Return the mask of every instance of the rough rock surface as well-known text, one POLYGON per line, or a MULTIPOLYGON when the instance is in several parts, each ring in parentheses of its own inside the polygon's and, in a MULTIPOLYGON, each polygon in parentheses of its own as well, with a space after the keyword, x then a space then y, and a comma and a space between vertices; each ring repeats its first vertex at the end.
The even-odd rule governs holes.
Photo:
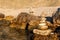
POLYGON ((0 26, 0 40, 27 40, 25 30, 21 30, 18 32, 17 30, 13 29, 12 29, 8 26, 0 26))

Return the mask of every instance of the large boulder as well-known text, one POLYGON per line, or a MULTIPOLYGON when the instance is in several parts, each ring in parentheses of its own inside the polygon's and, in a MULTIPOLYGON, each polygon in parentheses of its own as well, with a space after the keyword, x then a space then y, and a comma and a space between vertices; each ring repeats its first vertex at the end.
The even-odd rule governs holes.
POLYGON ((26 27, 29 15, 29 14, 25 12, 21 12, 17 17, 16 20, 17 24, 19 24, 21 29, 25 29, 26 27))
POLYGON ((58 8, 58 9, 54 15, 53 16, 53 22, 55 26, 60 26, 60 8, 58 8))

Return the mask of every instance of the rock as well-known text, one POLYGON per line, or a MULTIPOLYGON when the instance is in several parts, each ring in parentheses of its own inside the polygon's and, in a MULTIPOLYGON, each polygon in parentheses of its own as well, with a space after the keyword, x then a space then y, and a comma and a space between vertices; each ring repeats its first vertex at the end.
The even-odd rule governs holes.
POLYGON ((6 16, 4 14, 0 13, 0 18, 4 18, 6 16))
POLYGON ((4 19, 3 19, 1 20, 0 21, 0 25, 7 26, 5 25, 10 25, 10 21, 8 21, 4 19))
POLYGON ((60 8, 58 8, 58 9, 54 15, 53 16, 53 21, 54 25, 59 26, 60 24, 60 8))
POLYGON ((14 17, 9 15, 10 16, 7 16, 3 19, 11 21, 15 18, 14 17))
POLYGON ((25 29, 27 24, 28 19, 27 19, 29 14, 25 12, 20 13, 17 17, 16 20, 16 21, 20 26, 21 24, 21 29, 25 29))
POLYGON ((34 36, 34 40, 59 40, 56 34, 51 34, 47 36, 35 34, 34 36))
POLYGON ((26 35, 25 30, 17 30, 13 28, 11 28, 8 26, 1 26, 0 29, 1 27, 0 32, 0 39, 3 40, 27 40, 27 39, 26 35))

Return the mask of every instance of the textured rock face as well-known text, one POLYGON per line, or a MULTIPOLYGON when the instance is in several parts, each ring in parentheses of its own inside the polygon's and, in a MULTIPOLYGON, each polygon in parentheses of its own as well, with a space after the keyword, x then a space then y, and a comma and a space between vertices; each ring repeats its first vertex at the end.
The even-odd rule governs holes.
POLYGON ((25 30, 17 30, 14 28, 12 28, 9 26, 11 23, 12 22, 4 19, 2 20, 0 20, 0 40, 27 40, 26 34, 25 30))
POLYGON ((58 8, 58 9, 54 15, 53 16, 53 20, 54 24, 58 26, 59 25, 60 27, 60 8, 58 8))
POLYGON ((35 34, 34 37, 35 35, 34 40, 43 40, 41 39, 46 40, 60 40, 57 38, 57 34, 51 34, 48 36, 44 36, 35 34))
POLYGON ((14 29, 12 29, 8 26, 4 27, 6 26, 0 26, 0 40, 27 40, 27 39, 26 35, 25 30, 20 30, 20 32, 19 32, 14 29))
POLYGON ((43 7, 56 6, 60 6, 60 0, 0 0, 0 7, 3 8, 16 8, 14 9, 19 8, 32 7, 42 7, 43 5, 43 7))

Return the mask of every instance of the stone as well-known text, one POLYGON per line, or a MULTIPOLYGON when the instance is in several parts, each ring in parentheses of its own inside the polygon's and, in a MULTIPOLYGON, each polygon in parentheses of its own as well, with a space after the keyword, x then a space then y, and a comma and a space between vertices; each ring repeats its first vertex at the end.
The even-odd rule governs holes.
POLYGON ((52 16, 53 18, 53 22, 55 26, 59 26, 60 24, 60 8, 58 8, 58 9, 54 15, 52 16))
POLYGON ((2 13, 0 13, 0 18, 4 18, 6 16, 2 13))

